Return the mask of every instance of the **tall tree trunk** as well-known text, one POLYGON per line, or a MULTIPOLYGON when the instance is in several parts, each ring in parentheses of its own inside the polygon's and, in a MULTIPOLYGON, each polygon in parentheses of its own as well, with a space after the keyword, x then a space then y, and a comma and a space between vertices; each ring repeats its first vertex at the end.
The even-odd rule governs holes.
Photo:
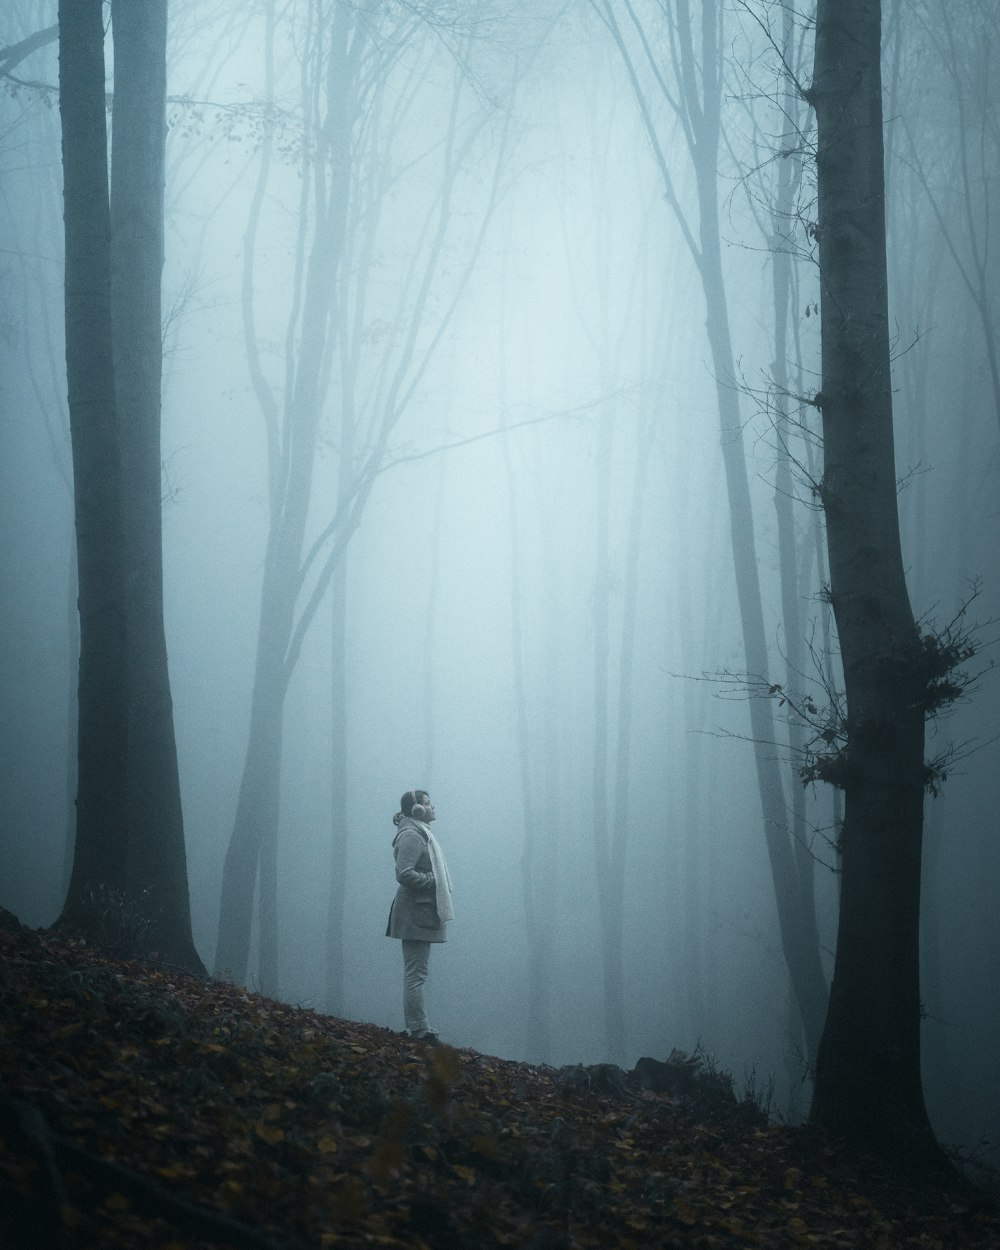
POLYGON ((163 614, 161 449, 160 444, 162 348, 161 302, 166 74, 167 0, 114 0, 115 80, 111 167, 112 307, 116 392, 122 450, 124 526, 129 567, 127 623, 130 712, 127 762, 130 839, 129 892, 151 924, 148 942, 164 956, 195 971, 205 971, 193 946, 180 788, 163 614))
MULTIPOLYGON (((721 131, 723 12, 716 0, 702 0, 698 50, 689 0, 679 0, 663 14, 677 75, 677 94, 668 87, 653 50, 654 42, 629 3, 625 6, 647 62, 667 102, 681 122, 694 166, 697 194, 698 226, 694 229, 678 199, 672 170, 626 37, 615 16, 613 0, 592 0, 619 47, 670 205, 700 274, 706 309, 706 328, 717 393, 737 595, 747 671, 756 678, 768 674, 769 666, 749 482, 746 469, 741 415, 722 261, 717 163, 721 131)), ((774 886, 782 945, 810 1053, 816 1048, 826 1005, 826 985, 820 958, 815 919, 801 893, 799 872, 788 831, 782 774, 773 752, 774 728, 770 708, 763 699, 751 699, 750 714, 766 847, 774 886)))
POLYGON ((234 824, 224 866, 215 973, 243 982, 247 976, 255 881, 261 901, 261 988, 271 994, 277 993, 277 852, 283 707, 291 672, 289 649, 295 624, 304 536, 311 495, 318 427, 331 335, 335 335, 339 269, 344 247, 351 168, 352 109, 349 102, 353 76, 349 47, 353 16, 338 5, 327 34, 319 28, 317 38, 330 38, 326 55, 313 51, 323 77, 324 116, 319 131, 323 146, 314 163, 316 221, 305 279, 300 329, 293 362, 289 364, 290 387, 282 439, 271 439, 271 525, 261 593, 260 620, 248 747, 234 824))
MULTIPOLYGON (((249 962, 254 897, 259 887, 258 874, 262 849, 278 828, 284 705, 287 684, 284 671, 284 650, 291 625, 282 611, 289 591, 283 591, 280 570, 275 569, 274 543, 269 543, 269 556, 265 563, 263 598, 253 692, 251 702, 249 738, 233 827, 224 863, 218 934, 215 961, 215 975, 242 982, 246 980, 249 962)), ((262 981, 261 989, 274 994, 276 986, 262 981)), ((269 963, 272 970, 276 967, 276 958, 269 963)))
MULTIPOLYGON (((304 148, 296 279, 302 277, 303 290, 294 292, 286 342, 286 399, 283 413, 263 374, 253 320, 253 248, 257 216, 266 191, 268 142, 247 234, 244 303, 250 374, 268 426, 271 517, 264 573, 249 743, 237 812, 224 868, 216 969, 221 976, 246 979, 255 880, 260 869, 262 988, 274 994, 277 976, 276 867, 283 703, 304 640, 385 463, 389 439, 442 338, 469 277, 499 195, 496 178, 476 241, 429 343, 419 341, 432 311, 431 289, 441 272, 457 178, 479 128, 459 136, 464 79, 457 74, 447 135, 439 153, 444 167, 440 191, 417 232, 412 265, 400 296, 399 350, 382 355, 381 375, 362 406, 367 412, 357 437, 357 455, 346 452, 348 491, 342 490, 332 518, 305 552, 304 545, 322 412, 336 353, 344 354, 346 295, 364 286, 370 266, 343 262, 349 239, 348 210, 354 204, 353 228, 380 211, 379 197, 392 185, 384 163, 392 159, 385 129, 377 129, 375 104, 399 49, 392 41, 412 38, 409 16, 385 27, 338 0, 313 5, 302 77, 307 127, 316 132, 317 144, 304 148), (366 193, 362 180, 372 171, 381 191, 366 193)), ((366 327, 360 322, 352 351, 366 327)))
MULTIPOLYGON (((348 563, 346 551, 334 573, 331 583, 332 608, 331 625, 331 768, 330 883, 326 935, 326 990, 327 1010, 333 1014, 344 1014, 344 920, 347 888, 348 802, 348 563)), ((352 401, 356 380, 352 373, 349 386, 345 385, 341 408, 340 460, 337 492, 342 499, 350 488, 355 459, 356 411, 352 401)))
MULTIPOLYGON (((540 801, 534 784, 537 773, 529 726, 528 685, 524 671, 523 590, 522 581, 523 555, 516 489, 518 476, 513 467, 509 437, 503 436, 501 445, 507 489, 510 536, 510 584, 512 685, 523 818, 523 842, 520 865, 527 948, 527 1008, 525 1026, 526 1053, 533 1062, 548 1062, 551 1043, 549 1013, 550 981, 545 904, 542 900, 542 883, 545 879, 541 858, 540 801)), ((507 409, 502 367, 500 404, 502 412, 507 409)))
POLYGON ((621 635, 618 661, 617 706, 613 811, 610 817, 609 876, 607 882, 598 882, 599 891, 607 897, 606 935, 610 940, 605 955, 605 998, 610 1058, 618 1062, 624 1061, 627 1037, 624 986, 624 940, 626 867, 630 818, 630 788, 632 732, 634 704, 634 657, 638 618, 640 548, 648 466, 652 449, 653 421, 640 413, 636 430, 631 494, 623 567, 621 635))
MULTIPOLYGON (((747 671, 756 676, 770 671, 748 477, 744 454, 738 394, 732 382, 736 374, 721 261, 717 197, 713 167, 711 185, 700 192, 702 215, 702 260, 707 312, 706 322, 717 389, 722 435, 721 441, 729 504, 730 531, 747 671)), ((783 777, 772 747, 774 728, 770 709, 763 699, 750 700, 751 726, 766 845, 775 892, 782 948, 799 1007, 808 1053, 816 1053, 827 997, 811 895, 803 897, 799 869, 789 834, 783 777)))
MULTIPOLYGON (((716 3, 703 0, 703 74, 708 76, 703 86, 700 141, 694 154, 699 210, 700 270, 706 302, 706 327, 717 390, 737 594, 748 673, 755 675, 767 674, 769 667, 751 497, 745 459, 727 296, 722 266, 716 162, 721 131, 722 67, 721 31, 716 3)), ((815 916, 801 891, 799 872, 788 831, 783 778, 772 748, 774 729, 770 709, 762 699, 750 700, 751 726, 766 845, 775 892, 782 948, 798 1004, 809 1054, 815 1053, 826 1003, 826 985, 820 961, 815 916)), ((697 115, 695 101, 689 102, 689 113, 697 115)), ((694 81, 692 70, 688 75, 689 93, 694 81)))
POLYGON ((73 463, 80 622, 77 821, 73 870, 60 922, 88 930, 91 892, 104 887, 124 896, 127 889, 129 856, 126 783, 129 702, 126 664, 126 558, 122 521, 121 454, 115 393, 112 340, 110 220, 107 169, 103 9, 102 0, 61 0, 59 7, 60 41, 60 106, 64 179, 66 360, 73 463))
POLYGON ((343 946, 346 886, 348 824, 347 816, 348 780, 347 752, 348 748, 347 683, 348 660, 347 639, 347 561, 345 557, 337 568, 331 584, 332 610, 331 652, 332 734, 330 759, 332 800, 330 835, 330 882, 326 936, 326 1011, 337 1016, 344 1014, 344 969, 343 946))
POLYGON ((625 1046, 625 1015, 622 950, 623 873, 619 872, 618 858, 610 827, 609 778, 611 651, 610 593, 611 587, 610 524, 610 492, 612 449, 612 420, 605 416, 598 427, 593 603, 593 662, 594 724, 590 813, 593 829, 600 924, 605 1045, 607 1060, 622 1063, 625 1046))
POLYGON ((814 76, 810 97, 817 114, 818 235, 821 289, 822 384, 820 397, 825 459, 822 494, 827 523, 831 595, 843 664, 848 715, 848 744, 830 767, 845 793, 840 920, 829 1009, 817 1059, 812 1120, 894 1155, 932 1164, 943 1160, 927 1117, 921 1084, 919 941, 926 682, 922 678, 922 640, 915 625, 904 576, 898 526, 888 319, 881 78, 880 0, 818 0, 814 76))
MULTIPOLYGON (((789 324, 799 311, 794 295, 792 256, 786 234, 795 214, 795 192, 800 178, 798 157, 793 154, 798 126, 796 115, 801 106, 786 71, 782 107, 787 125, 780 144, 783 155, 778 163, 777 186, 772 215, 771 257, 775 352, 772 371, 776 395, 777 451, 774 497, 777 525, 786 683, 793 688, 805 670, 804 631, 800 606, 805 591, 796 536, 793 477, 789 442, 792 436, 785 397, 794 392, 789 376, 789 324)), ((817 953, 819 944, 815 902, 814 861, 808 845, 806 814, 806 792, 797 772, 805 752, 805 731, 801 720, 791 716, 787 727, 791 768, 789 777, 791 842, 798 875, 798 895, 804 926, 814 937, 817 953)), ((790 1016, 790 1050, 801 1053, 804 1040, 807 1062, 814 1061, 822 1015, 818 1009, 810 1032, 803 1038, 792 1012, 790 1016)), ((794 17, 791 9, 784 9, 782 46, 784 63, 789 67, 794 53, 794 17)))

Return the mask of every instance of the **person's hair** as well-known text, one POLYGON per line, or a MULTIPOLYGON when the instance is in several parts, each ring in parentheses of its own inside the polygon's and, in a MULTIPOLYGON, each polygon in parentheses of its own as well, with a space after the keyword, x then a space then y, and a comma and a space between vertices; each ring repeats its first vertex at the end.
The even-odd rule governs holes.
POLYGON ((412 810, 415 805, 423 805, 429 797, 428 791, 420 789, 416 789, 408 791, 401 796, 400 803, 400 807, 403 815, 408 817, 412 815, 412 810))
POLYGON ((405 792, 400 799, 400 810, 393 819, 393 823, 398 826, 402 818, 413 816, 414 808, 418 806, 422 807, 428 801, 429 793, 425 790, 418 789, 405 792))

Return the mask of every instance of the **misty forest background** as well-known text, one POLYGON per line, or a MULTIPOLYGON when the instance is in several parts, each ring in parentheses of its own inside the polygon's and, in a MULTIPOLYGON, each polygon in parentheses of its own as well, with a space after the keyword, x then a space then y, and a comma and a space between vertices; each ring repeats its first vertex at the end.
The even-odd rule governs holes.
MULTIPOLYGON (((456 922, 432 960, 432 1020, 448 1042, 535 1063, 620 1062, 702 1045, 728 1070, 775 1081, 774 1107, 795 1120, 808 1110, 816 1027, 790 989, 789 969, 810 942, 828 983, 837 931, 839 797, 829 785, 802 782, 838 723, 825 709, 841 683, 823 536, 813 119, 794 83, 810 76, 810 5, 541 3, 334 4, 332 0, 172 0, 168 50, 161 477, 164 609, 194 943, 206 967, 283 999, 354 1019, 401 1027, 399 948, 382 936, 392 891, 391 818, 403 789, 429 789, 455 884, 456 922), (748 632, 736 584, 757 573, 760 629, 748 632), (776 893, 805 927, 780 926, 776 893)), ((883 19, 885 143, 898 500, 912 607, 927 628, 1000 620, 1000 360, 997 343, 1000 186, 1000 12, 990 0, 885 0, 883 19)), ((55 2, 6 0, 0 28, 0 903, 34 926, 50 925, 62 911, 73 863, 78 632, 73 493, 63 321, 63 208, 55 2)), ((1000 1126, 1000 842, 996 683, 991 673, 932 726, 928 753, 948 776, 927 796, 921 949, 925 1093, 939 1137, 970 1146, 1000 1126)), ((107 30, 108 124, 118 88, 107 30)))

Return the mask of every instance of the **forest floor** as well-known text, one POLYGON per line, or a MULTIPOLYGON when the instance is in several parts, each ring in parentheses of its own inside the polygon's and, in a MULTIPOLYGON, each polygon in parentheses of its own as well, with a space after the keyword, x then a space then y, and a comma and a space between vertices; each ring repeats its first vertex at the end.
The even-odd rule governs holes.
POLYGON ((767 1124, 753 1104, 734 1099, 727 1079, 682 1055, 626 1074, 611 1066, 542 1068, 445 1046, 428 1048, 383 1028, 340 1020, 154 965, 113 958, 81 943, 18 927, 6 912, 0 922, 0 1246, 14 1250, 77 1250, 395 1246, 417 1250, 693 1248, 999 1250, 1000 1213, 965 1192, 922 1186, 814 1131, 767 1124))

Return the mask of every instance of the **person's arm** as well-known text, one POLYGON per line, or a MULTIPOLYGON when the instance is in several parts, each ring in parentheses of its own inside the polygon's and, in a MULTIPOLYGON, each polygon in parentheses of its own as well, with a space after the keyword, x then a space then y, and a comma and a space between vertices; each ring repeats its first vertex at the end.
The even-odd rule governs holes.
POLYGON ((395 871, 397 882, 411 890, 425 892, 434 888, 435 880, 433 872, 421 872, 415 867, 426 847, 419 833, 412 831, 405 831, 399 835, 396 854, 395 871))

